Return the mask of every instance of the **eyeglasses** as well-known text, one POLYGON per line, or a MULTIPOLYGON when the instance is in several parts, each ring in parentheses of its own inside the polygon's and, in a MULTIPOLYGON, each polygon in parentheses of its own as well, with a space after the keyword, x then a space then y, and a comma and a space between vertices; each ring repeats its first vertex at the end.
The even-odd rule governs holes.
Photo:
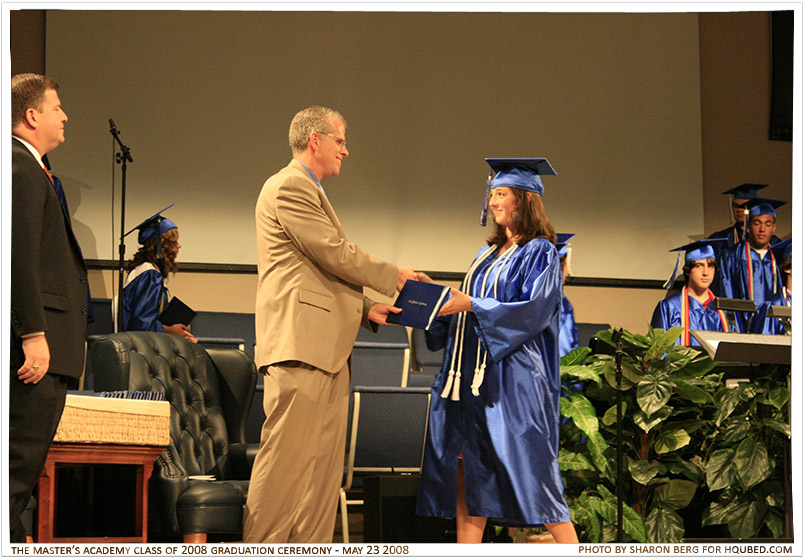
POLYGON ((341 138, 336 137, 336 136, 329 133, 317 131, 316 133, 325 135, 330 137, 335 141, 338 148, 343 150, 346 146, 346 140, 341 138))

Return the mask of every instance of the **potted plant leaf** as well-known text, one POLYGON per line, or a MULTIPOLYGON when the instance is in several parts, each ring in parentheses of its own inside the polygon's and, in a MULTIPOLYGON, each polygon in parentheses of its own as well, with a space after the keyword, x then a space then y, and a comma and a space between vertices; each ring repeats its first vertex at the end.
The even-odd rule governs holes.
MULTIPOLYGON (((783 369, 768 367, 751 383, 726 388, 716 363, 698 349, 674 344, 681 334, 681 327, 667 330, 650 329, 645 336, 623 331, 621 342, 622 447, 623 540, 639 542, 677 542, 709 525, 724 524, 732 537, 757 536, 777 536, 784 530, 784 453, 789 441, 789 394, 783 369)), ((610 542, 617 540, 616 456, 617 438, 616 379, 615 356, 603 354, 591 355, 589 348, 579 348, 562 358, 561 372, 565 390, 560 409, 566 419, 562 425, 559 461, 565 478, 566 494, 581 541, 610 542)), ((614 330, 602 330, 597 337, 614 348, 614 330)))

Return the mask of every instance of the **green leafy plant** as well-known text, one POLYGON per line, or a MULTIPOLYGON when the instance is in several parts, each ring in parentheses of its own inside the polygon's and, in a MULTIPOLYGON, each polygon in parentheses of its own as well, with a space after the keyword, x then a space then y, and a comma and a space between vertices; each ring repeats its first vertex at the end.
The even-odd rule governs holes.
MULTIPOLYGON (((752 382, 726 388, 718 364, 698 349, 674 344, 681 334, 681 327, 667 330, 650 329, 645 336, 624 332, 622 338, 622 398, 623 468, 622 472, 624 540, 642 542, 676 542, 709 526, 725 525, 731 537, 781 536, 784 530, 784 454, 790 443, 788 369, 771 366, 759 367, 752 382)), ((581 541, 610 542, 617 538, 616 457, 617 401, 615 359, 612 355, 590 355, 589 348, 579 348, 562 358, 561 373, 565 388, 560 411, 566 419, 562 427, 559 463, 564 474, 566 493, 581 541)), ((603 330, 596 336, 614 348, 613 330, 603 330)))

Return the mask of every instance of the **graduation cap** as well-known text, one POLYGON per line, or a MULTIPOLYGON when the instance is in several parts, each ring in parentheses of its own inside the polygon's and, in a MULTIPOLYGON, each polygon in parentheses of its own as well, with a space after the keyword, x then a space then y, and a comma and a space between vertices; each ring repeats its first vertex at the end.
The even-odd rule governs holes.
MULTIPOLYGON (((178 227, 173 221, 160 215, 175 204, 171 204, 145 220, 141 223, 126 233, 124 236, 127 236, 136 230, 139 230, 138 240, 139 244, 143 245, 158 237, 168 231, 178 227)), ((159 246, 161 250, 161 242, 159 246)))
POLYGON ((485 227, 486 221, 489 191, 494 188, 503 187, 517 188, 543 195, 544 187, 540 177, 544 175, 553 175, 557 174, 546 158, 486 158, 485 160, 491 168, 487 182, 485 195, 481 218, 481 225, 485 227))
POLYGON ((667 289, 671 288, 675 279, 680 261, 681 255, 681 251, 685 251, 685 262, 702 260, 712 258, 716 258, 716 247, 729 243, 729 239, 725 238, 717 238, 713 239, 704 239, 695 241, 669 250, 671 252, 678 251, 678 256, 674 270, 663 287, 667 289))
POLYGON ((569 245, 569 241, 577 235, 574 233, 556 233, 556 248, 558 252, 559 257, 566 257, 571 250, 569 245))
POLYGON ((784 240, 782 240, 771 246, 771 248, 777 261, 783 263, 791 256, 792 252, 792 237, 791 237, 784 240))
POLYGON ((757 191, 768 186, 768 184, 763 184, 745 183, 738 186, 727 190, 721 193, 731 195, 737 199, 752 199, 757 197, 757 191))
POLYGON ((574 233, 556 233, 556 250, 557 248, 559 258, 565 260, 566 269, 567 275, 572 276, 571 265, 571 254, 572 250, 569 241, 577 235, 574 233))
POLYGON ((733 208, 734 200, 739 199, 749 200, 752 199, 757 198, 757 191, 768 186, 767 184, 745 183, 722 192, 725 195, 729 195, 730 202, 729 207, 729 222, 731 223, 735 217, 732 208, 733 208))
POLYGON ((767 198, 755 197, 756 198, 750 199, 739 206, 746 210, 748 216, 752 217, 764 215, 770 215, 776 218, 777 216, 775 209, 788 203, 784 201, 767 198))

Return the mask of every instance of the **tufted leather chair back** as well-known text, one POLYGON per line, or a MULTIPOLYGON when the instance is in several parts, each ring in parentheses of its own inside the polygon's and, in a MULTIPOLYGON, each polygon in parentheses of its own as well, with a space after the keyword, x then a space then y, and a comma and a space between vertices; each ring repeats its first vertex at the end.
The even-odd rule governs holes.
POLYGON ((171 406, 170 445, 157 460, 154 474, 149 483, 149 536, 171 541, 178 534, 187 542, 204 542, 209 533, 241 534, 243 509, 246 500, 251 469, 258 445, 245 444, 245 426, 255 389, 257 372, 253 360, 244 352, 232 349, 205 348, 176 335, 148 332, 124 332, 102 336, 92 340, 88 346, 88 362, 92 363, 95 379, 94 386, 97 391, 134 390, 163 392, 171 406), (212 475, 213 481, 197 479, 194 475, 212 475))
POLYGON ((171 444, 180 456, 187 475, 214 475, 218 478, 227 478, 229 441, 226 422, 221 405, 221 389, 216 368, 205 349, 178 336, 145 332, 127 332, 105 337, 102 343, 93 344, 93 360, 96 367, 102 362, 104 373, 95 377, 95 389, 99 391, 128 390, 163 392, 171 405, 170 430, 171 444))

